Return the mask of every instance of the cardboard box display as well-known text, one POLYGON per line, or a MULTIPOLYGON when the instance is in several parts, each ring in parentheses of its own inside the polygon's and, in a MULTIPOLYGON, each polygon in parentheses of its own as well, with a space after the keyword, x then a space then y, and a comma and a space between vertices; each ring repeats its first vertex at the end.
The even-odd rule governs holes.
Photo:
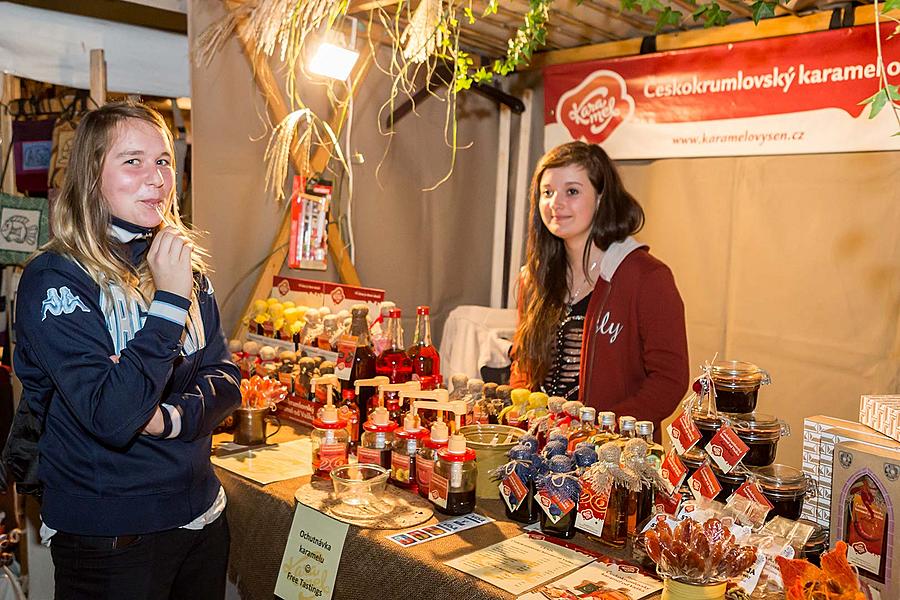
POLYGON ((803 454, 802 470, 815 481, 819 492, 815 497, 806 499, 803 506, 810 505, 810 512, 814 512, 815 518, 809 519, 827 528, 830 523, 831 502, 818 496, 830 497, 832 486, 833 458, 835 445, 842 442, 852 441, 874 448, 889 448, 900 455, 900 443, 862 424, 841 419, 820 415, 804 419, 803 454))
POLYGON ((900 440, 900 396, 894 395, 877 396, 873 395, 862 395, 860 401, 860 422, 896 440, 900 440))
POLYGON ((839 442, 834 454, 830 523, 831 547, 841 538, 848 543, 848 560, 857 567, 861 580, 870 588, 865 592, 870 600, 883 600, 900 598, 900 565, 895 550, 900 540, 900 530, 895 521, 900 515, 900 511, 895 510, 895 503, 900 497, 900 453, 893 449, 877 448, 854 442, 839 442))

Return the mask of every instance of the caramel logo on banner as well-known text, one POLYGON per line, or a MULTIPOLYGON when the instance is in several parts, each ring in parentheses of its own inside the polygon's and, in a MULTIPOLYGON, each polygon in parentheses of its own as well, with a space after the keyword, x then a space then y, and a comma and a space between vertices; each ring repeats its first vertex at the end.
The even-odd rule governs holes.
POLYGON ((628 93, 624 79, 616 72, 608 70, 599 70, 591 73, 577 86, 562 95, 557 104, 556 113, 557 119, 568 131, 572 138, 595 143, 600 143, 607 139, 622 122, 629 120, 634 112, 635 105, 634 100, 628 93))

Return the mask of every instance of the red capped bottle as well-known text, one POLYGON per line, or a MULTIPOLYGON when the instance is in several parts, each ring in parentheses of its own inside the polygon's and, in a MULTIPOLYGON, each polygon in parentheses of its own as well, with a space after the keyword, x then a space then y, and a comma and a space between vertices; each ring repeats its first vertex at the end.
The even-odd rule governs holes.
POLYGON ((432 343, 429 306, 418 306, 415 332, 413 342, 407 352, 413 364, 413 379, 421 380, 426 377, 435 377, 437 383, 440 383, 440 358, 437 350, 432 343))
POLYGON ((387 324, 388 346, 378 357, 375 364, 376 375, 387 376, 392 384, 409 382, 412 378, 413 366, 412 361, 407 354, 404 345, 401 321, 401 311, 398 307, 390 310, 387 324))

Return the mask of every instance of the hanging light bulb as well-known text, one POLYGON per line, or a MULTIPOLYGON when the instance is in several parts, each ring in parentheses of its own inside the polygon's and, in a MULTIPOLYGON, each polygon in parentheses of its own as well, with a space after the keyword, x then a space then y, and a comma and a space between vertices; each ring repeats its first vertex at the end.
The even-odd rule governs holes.
POLYGON ((359 52, 355 51, 355 43, 357 23, 357 19, 350 17, 351 25, 351 39, 349 47, 344 43, 339 33, 333 30, 326 33, 325 37, 316 49, 306 66, 310 72, 342 81, 348 78, 359 57, 359 52))

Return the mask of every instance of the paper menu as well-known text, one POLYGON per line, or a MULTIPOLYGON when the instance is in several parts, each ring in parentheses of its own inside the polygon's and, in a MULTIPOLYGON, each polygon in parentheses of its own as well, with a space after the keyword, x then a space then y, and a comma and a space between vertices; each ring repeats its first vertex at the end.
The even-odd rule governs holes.
POLYGON ((279 481, 313 474, 312 464, 311 441, 307 436, 297 440, 254 449, 223 456, 212 456, 211 461, 215 465, 264 485, 279 481))
POLYGON ((519 597, 519 600, 541 600, 554 599, 575 600, 600 598, 613 600, 640 600, 651 596, 662 589, 662 582, 641 573, 638 568, 623 564, 595 562, 572 573, 561 579, 519 597))
POLYGON ((547 541, 530 538, 526 533, 469 554, 446 562, 445 564, 460 571, 479 578, 512 594, 519 594, 557 578, 575 569, 593 561, 592 557, 547 541))

